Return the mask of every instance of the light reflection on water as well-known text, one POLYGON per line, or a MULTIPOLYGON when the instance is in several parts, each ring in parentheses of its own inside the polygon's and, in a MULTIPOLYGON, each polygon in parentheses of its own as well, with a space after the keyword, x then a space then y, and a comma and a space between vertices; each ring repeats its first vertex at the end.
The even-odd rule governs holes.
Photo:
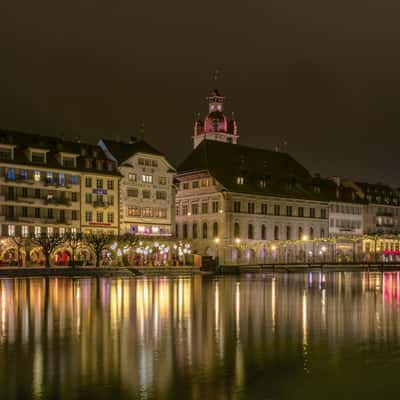
POLYGON ((152 399, 156 398, 225 399, 313 398, 323 394, 325 398, 375 397, 377 389, 382 394, 396 394, 399 388, 397 375, 400 365, 400 273, 317 273, 305 274, 249 275, 238 277, 209 278, 205 277, 163 277, 128 279, 72 279, 64 278, 0 279, 0 399, 26 398, 47 399, 54 398, 77 399, 92 396, 98 399, 113 398, 152 399))

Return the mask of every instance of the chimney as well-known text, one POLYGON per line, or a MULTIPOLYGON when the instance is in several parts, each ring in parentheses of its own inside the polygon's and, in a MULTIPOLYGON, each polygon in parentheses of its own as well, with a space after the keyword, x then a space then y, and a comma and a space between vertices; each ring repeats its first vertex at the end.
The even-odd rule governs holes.
POLYGON ((339 186, 341 185, 341 178, 337 176, 333 177, 330 179, 334 182, 335 182, 336 185, 339 186))

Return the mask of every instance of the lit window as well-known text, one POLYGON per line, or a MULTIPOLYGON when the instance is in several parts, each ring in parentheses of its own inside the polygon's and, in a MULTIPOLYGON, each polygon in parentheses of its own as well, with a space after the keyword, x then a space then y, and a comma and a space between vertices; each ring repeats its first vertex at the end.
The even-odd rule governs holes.
POLYGON ((35 182, 39 182, 41 179, 41 175, 40 171, 34 171, 34 180, 35 182))
POLYGON ((53 173, 51 172, 47 172, 46 177, 47 182, 51 183, 53 180, 53 173))
POLYGON ((15 236, 15 225, 8 225, 8 236, 15 236))
POLYGON ((65 234, 65 228, 64 227, 60 227, 59 230, 59 234, 60 236, 64 236, 65 234))
POLYGON ((27 236, 28 238, 29 231, 28 226, 24 225, 21 228, 21 233, 22 237, 26 238, 27 236))
POLYGON ((237 184, 239 185, 243 185, 244 183, 244 177, 239 176, 238 178, 237 176, 237 184))
POLYGON ((65 184, 65 177, 64 173, 59 173, 58 178, 58 185, 60 186, 64 186, 65 184))
POLYGON ((113 223, 114 221, 114 214, 111 212, 109 212, 107 216, 107 219, 108 223, 113 223))
POLYGON ((47 236, 52 236, 53 234, 53 227, 47 227, 47 236))
POLYGON ((15 180, 15 176, 14 169, 11 168, 7 170, 7 180, 15 180))
POLYGON ((77 232, 77 228, 73 227, 71 229, 71 235, 74 237, 76 237, 77 232))
POLYGON ((137 176, 135 173, 129 173, 128 176, 128 180, 134 182, 136 182, 137 176))
POLYGON ((153 181, 153 179, 152 175, 142 175, 142 182, 147 183, 152 183, 153 181))
POLYGON ((78 176, 74 175, 72 176, 71 177, 71 184, 75 184, 74 185, 78 184, 78 176))
POLYGON ((128 207, 128 216, 140 216, 141 212, 141 209, 138 207, 128 207))
POLYGON ((40 236, 41 234, 41 227, 39 226, 35 226, 34 229, 34 233, 36 237, 40 236))

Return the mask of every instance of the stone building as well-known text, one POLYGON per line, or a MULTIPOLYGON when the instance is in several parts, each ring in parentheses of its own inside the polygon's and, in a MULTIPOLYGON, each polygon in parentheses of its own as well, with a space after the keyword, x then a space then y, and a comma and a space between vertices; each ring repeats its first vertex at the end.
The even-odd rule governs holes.
POLYGON ((128 142, 120 142, 103 139, 98 143, 109 159, 116 163, 122 176, 119 189, 120 209, 120 233, 131 233, 148 236, 170 236, 174 234, 175 222, 175 191, 173 183, 173 177, 176 170, 163 154, 144 141, 132 139, 128 142))
POLYGON ((312 178, 307 170, 289 155, 285 153, 237 145, 237 126, 234 122, 234 131, 227 129, 227 119, 223 112, 223 96, 215 90, 209 98, 209 113, 201 128, 211 126, 213 131, 212 135, 198 134, 199 120, 195 126, 194 149, 178 168, 176 179, 177 183, 176 212, 177 234, 179 238, 193 240, 193 249, 202 255, 218 255, 222 262, 254 262, 277 256, 276 252, 283 252, 287 260, 294 252, 305 251, 303 245, 289 248, 280 242, 297 241, 326 237, 328 233, 328 202, 323 199, 318 185, 314 185, 312 178), (212 107, 219 105, 217 116, 212 107))

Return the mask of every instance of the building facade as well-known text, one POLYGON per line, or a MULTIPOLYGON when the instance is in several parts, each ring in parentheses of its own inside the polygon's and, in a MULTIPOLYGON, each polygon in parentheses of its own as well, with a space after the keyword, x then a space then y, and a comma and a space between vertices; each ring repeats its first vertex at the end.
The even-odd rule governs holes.
MULTIPOLYGON (((99 151, 98 159, 108 163, 104 154, 97 146, 85 145, 79 143, 66 141, 52 137, 6 131, 0 131, 0 214, 1 236, 6 237, 12 236, 25 237, 44 234, 63 234, 80 232, 85 225, 84 217, 86 209, 89 205, 82 202, 85 190, 84 184, 86 176, 90 175, 97 179, 108 177, 118 182, 119 176, 114 163, 110 163, 107 167, 98 161, 96 165, 88 163, 89 155, 84 151, 99 151)), ((117 218, 111 225, 103 226, 106 232, 115 233, 119 230, 117 218)))
MULTIPOLYGON (((237 144, 237 125, 231 123, 235 130, 227 132, 225 128, 230 125, 223 111, 223 97, 217 90, 209 98, 209 114, 202 125, 198 119, 195 124, 194 149, 178 168, 177 176, 176 217, 178 238, 193 240, 193 250, 202 255, 218 256, 222 262, 256 262, 277 257, 277 251, 287 260, 305 249, 307 241, 328 237, 328 203, 323 197, 318 186, 314 184, 308 171, 289 155, 284 153, 247 147, 237 144), (208 127, 212 127, 219 135, 208 135, 208 127), (289 248, 288 241, 304 243, 289 248), (218 105, 218 116, 214 115, 214 108, 218 105)), ((307 247, 307 251, 318 251, 307 247)))
POLYGON ((103 139, 98 143, 109 159, 117 163, 119 171, 122 176, 119 189, 120 208, 119 206, 120 232, 136 234, 143 236, 174 236, 175 220, 175 191, 173 181, 175 169, 163 154, 142 140, 131 139, 130 142, 119 142, 103 139))

